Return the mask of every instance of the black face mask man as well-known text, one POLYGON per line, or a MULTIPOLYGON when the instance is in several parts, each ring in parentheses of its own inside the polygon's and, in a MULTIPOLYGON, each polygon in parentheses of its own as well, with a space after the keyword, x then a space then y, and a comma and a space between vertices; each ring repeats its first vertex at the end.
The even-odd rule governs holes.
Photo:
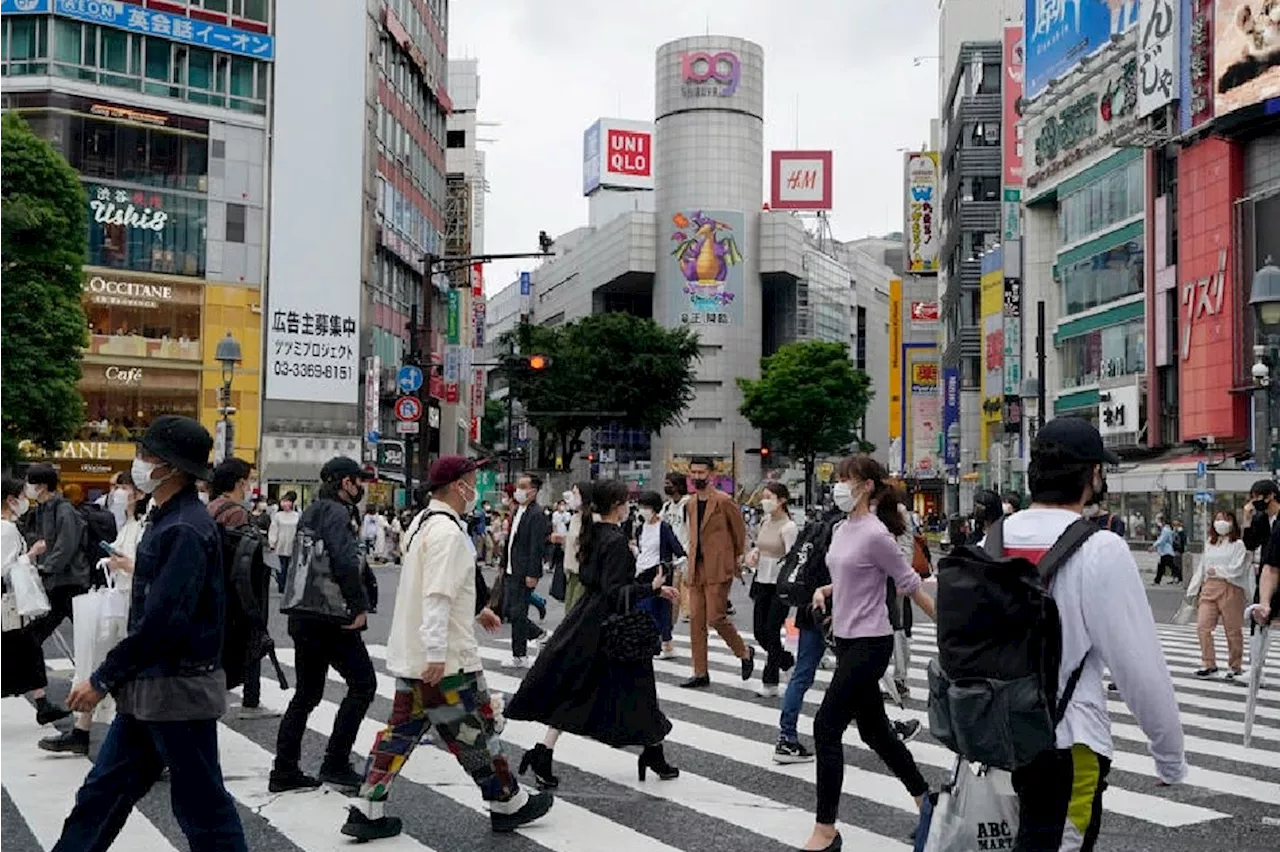
POLYGON ((710 483, 710 466, 708 462, 696 461, 690 464, 689 470, 691 482, 694 488, 701 496, 705 495, 710 483))

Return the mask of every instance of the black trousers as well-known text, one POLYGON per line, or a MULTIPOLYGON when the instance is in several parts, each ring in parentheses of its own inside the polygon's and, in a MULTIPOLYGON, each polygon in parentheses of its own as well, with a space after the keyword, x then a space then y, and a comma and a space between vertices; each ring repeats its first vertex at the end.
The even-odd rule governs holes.
POLYGON ((893 636, 836 640, 837 667, 814 721, 817 787, 816 822, 827 825, 836 823, 844 773, 843 735, 850 723, 856 722, 860 738, 873 750, 913 796, 923 796, 928 790, 928 786, 906 746, 896 735, 886 714, 878 683, 887 668, 893 649, 893 636))
POLYGON ((288 626, 295 650, 296 691, 280 721, 274 767, 280 772, 299 768, 302 741, 310 714, 322 701, 330 665, 336 670, 346 683, 347 692, 338 709, 326 753, 325 764, 342 767, 350 763, 350 754, 361 723, 376 693, 375 672, 360 632, 321 622, 292 617, 288 626))
POLYGON ((529 640, 535 640, 544 635, 544 631, 531 622, 528 615, 533 590, 527 587, 523 576, 511 574, 503 577, 504 616, 511 626, 512 640, 512 655, 518 659, 527 656, 527 644, 529 640))
POLYGON ((1163 576, 1167 570, 1173 579, 1179 582, 1183 582, 1182 561, 1182 554, 1176 554, 1174 555, 1162 555, 1159 559, 1157 571, 1154 580, 1155 585, 1161 583, 1163 576))
POLYGON ((78 586, 59 586, 46 590, 51 610, 44 615, 32 621, 24 628, 41 647, 61 625, 66 620, 72 620, 72 598, 85 593, 86 588, 78 586))
POLYGON ((1080 852, 1091 852, 1095 849, 1102 816, 1102 798, 1111 761, 1078 744, 1072 749, 1058 749, 1046 751, 1030 764, 1012 773, 1012 784, 1019 798, 1019 826, 1014 852, 1058 852, 1070 817, 1071 833, 1081 839, 1080 852))
POLYGON ((754 602, 753 615, 753 631, 755 640, 768 654, 762 674, 762 684, 775 687, 779 682, 781 671, 790 669, 794 664, 794 657, 785 649, 781 637, 781 631, 789 609, 777 596, 775 584, 752 583, 751 596, 754 602))

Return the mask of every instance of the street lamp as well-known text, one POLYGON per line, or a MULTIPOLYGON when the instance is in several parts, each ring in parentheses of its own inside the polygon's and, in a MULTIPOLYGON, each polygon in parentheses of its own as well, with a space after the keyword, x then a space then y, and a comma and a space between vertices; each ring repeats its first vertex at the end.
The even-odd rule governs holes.
MULTIPOLYGON (((1268 256, 1263 267, 1256 272, 1252 283, 1250 303, 1255 312, 1257 334, 1261 342, 1253 348, 1255 362, 1251 369, 1252 378, 1265 406, 1265 425, 1269 451, 1270 466, 1273 478, 1280 467, 1280 446, 1273 421, 1273 410, 1277 394, 1277 382, 1273 381, 1272 370, 1276 360, 1275 351, 1280 338, 1280 270, 1268 256)), ((1255 441, 1255 458, 1259 448, 1255 441)))
POLYGON ((228 329, 226 336, 218 342, 215 352, 215 358, 221 365, 222 385, 220 389, 219 412, 221 416, 218 426, 219 435, 215 447, 215 463, 219 463, 232 455, 234 445, 232 425, 229 418, 235 411, 231 404, 231 389, 236 365, 242 361, 242 350, 241 345, 228 329))

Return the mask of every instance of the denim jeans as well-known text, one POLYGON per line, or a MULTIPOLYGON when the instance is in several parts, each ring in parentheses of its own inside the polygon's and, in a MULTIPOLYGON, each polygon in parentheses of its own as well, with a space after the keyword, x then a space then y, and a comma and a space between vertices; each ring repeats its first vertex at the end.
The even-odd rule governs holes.
POLYGON ((656 594, 636 602, 635 608, 647 612, 653 619, 664 643, 672 641, 672 605, 664 598, 656 594))
POLYGON ((67 819, 53 852, 96 852, 109 849, 123 827, 135 804, 152 788, 166 765, 170 770, 170 796, 175 818, 194 852, 244 852, 248 848, 234 801, 225 789, 218 756, 216 719, 181 722, 143 722, 130 715, 118 714, 111 725, 94 764, 76 797, 76 804, 67 819))
POLYGON ((797 723, 803 704, 804 695, 813 684, 818 667, 825 652, 825 643, 821 631, 812 628, 800 627, 798 638, 798 645, 795 664, 782 701, 780 724, 780 739, 789 742, 798 741, 797 723))

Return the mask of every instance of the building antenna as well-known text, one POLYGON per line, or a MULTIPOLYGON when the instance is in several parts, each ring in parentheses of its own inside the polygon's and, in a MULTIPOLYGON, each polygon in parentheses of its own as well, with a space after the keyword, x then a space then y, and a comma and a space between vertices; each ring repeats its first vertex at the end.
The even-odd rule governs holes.
POLYGON ((705 35, 708 36, 710 35, 710 19, 709 14, 705 16, 705 35))
POLYGON ((795 148, 800 149, 800 96, 798 91, 795 96, 795 148))

